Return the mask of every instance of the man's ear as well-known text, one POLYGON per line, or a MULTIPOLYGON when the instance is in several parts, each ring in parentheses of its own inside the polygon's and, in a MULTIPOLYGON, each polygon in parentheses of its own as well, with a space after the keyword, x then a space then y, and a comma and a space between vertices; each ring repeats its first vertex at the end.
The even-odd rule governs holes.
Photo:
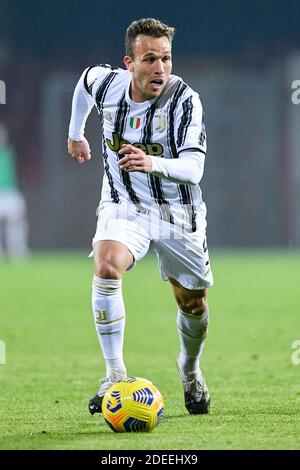
POLYGON ((125 56, 123 60, 123 62, 128 70, 131 72, 133 72, 134 71, 133 66, 133 61, 131 57, 129 56, 125 56))

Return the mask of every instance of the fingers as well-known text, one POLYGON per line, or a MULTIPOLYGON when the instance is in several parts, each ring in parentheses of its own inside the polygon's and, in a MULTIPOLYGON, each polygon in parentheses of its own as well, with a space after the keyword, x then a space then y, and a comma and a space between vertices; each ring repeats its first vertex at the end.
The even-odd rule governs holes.
POLYGON ((138 148, 130 144, 124 144, 117 154, 121 157, 118 163, 122 171, 131 172, 136 172, 149 173, 152 169, 152 163, 151 159, 145 152, 138 148))
POLYGON ((119 150, 118 154, 121 155, 130 153, 135 154, 138 152, 141 152, 141 150, 137 148, 130 144, 123 144, 122 148, 119 150))
POLYGON ((83 141, 73 141, 72 139, 68 139, 68 151, 69 153, 75 161, 79 164, 81 164, 91 159, 91 151, 88 143, 85 138, 83 141))
POLYGON ((76 162, 76 163, 81 164, 85 163, 86 161, 90 160, 91 157, 89 156, 85 156, 79 155, 81 156, 77 156, 73 157, 76 162))
POLYGON ((145 154, 139 149, 130 144, 124 144, 118 153, 119 156, 123 156, 118 163, 122 171, 143 171, 144 162, 145 154))
POLYGON ((144 160, 141 155, 134 154, 130 153, 125 156, 118 161, 119 165, 121 169, 127 171, 130 169, 132 170, 133 166, 135 168, 137 167, 142 168, 144 163, 144 160))
POLYGON ((125 171, 128 173, 131 172, 139 172, 144 173, 146 172, 143 166, 132 166, 124 170, 125 171))
POLYGON ((84 154, 80 153, 82 154, 71 154, 72 158, 79 164, 81 164, 91 159, 91 155, 89 154, 84 154))
POLYGON ((90 160, 91 157, 90 156, 80 155, 78 156, 73 157, 75 161, 79 164, 81 164, 88 160, 90 160))

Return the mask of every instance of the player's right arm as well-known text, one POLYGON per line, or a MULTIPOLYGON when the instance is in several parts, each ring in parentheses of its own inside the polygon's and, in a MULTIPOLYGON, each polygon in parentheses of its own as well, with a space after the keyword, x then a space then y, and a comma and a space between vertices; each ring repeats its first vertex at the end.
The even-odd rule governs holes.
POLYGON ((69 152, 78 163, 83 163, 91 158, 91 154, 89 144, 84 135, 86 121, 95 103, 97 91, 103 82, 106 76, 116 69, 106 64, 102 64, 97 66, 93 66, 85 69, 78 82, 74 91, 72 103, 72 111, 69 129, 68 148, 69 152))
POLYGON ((86 121, 95 103, 93 97, 87 92, 86 86, 90 77, 88 77, 89 67, 82 74, 75 88, 72 101, 72 110, 69 128, 68 147, 68 152, 74 159, 77 163, 81 164, 90 159, 91 155, 90 147, 88 142, 84 135, 86 121))

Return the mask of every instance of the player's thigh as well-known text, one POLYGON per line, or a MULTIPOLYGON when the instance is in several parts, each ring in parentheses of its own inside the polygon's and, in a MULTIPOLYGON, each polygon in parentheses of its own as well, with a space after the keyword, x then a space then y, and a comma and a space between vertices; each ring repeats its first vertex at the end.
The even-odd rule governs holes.
POLYGON ((134 260, 133 254, 129 250, 125 245, 117 241, 111 240, 101 240, 94 243, 93 248, 94 256, 95 272, 99 277, 108 278, 121 278, 124 272, 133 264, 134 260))
POLYGON ((93 251, 95 262, 96 272, 100 273, 99 267, 103 270, 109 264, 117 269, 119 274, 129 270, 133 268, 138 260, 142 259, 148 251, 150 243, 149 235, 143 227, 134 219, 124 211, 112 204, 105 204, 99 213, 96 232, 93 241, 93 251))

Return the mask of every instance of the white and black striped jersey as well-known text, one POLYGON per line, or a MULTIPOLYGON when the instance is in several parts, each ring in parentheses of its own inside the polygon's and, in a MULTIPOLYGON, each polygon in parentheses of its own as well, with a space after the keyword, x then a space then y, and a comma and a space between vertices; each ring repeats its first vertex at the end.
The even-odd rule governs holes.
MULTIPOLYGON (((129 92, 132 77, 129 71, 105 65, 86 68, 76 87, 89 103, 86 114, 88 115, 94 103, 99 112, 103 135, 102 142, 105 174, 103 180, 101 201, 111 201, 117 204, 130 201, 141 211, 150 211, 155 207, 162 218, 176 224, 184 225, 187 230, 194 231, 200 226, 205 227, 206 208, 202 198, 202 193, 199 185, 178 184, 153 175, 137 172, 129 173, 121 170, 118 164, 119 157, 118 152, 123 143, 129 143, 143 150, 146 154, 165 159, 179 159, 182 151, 191 150, 206 155, 206 136, 202 106, 198 94, 194 91, 177 76, 171 75, 163 92, 159 97, 139 103, 132 101, 129 92)), ((76 129, 73 121, 71 137, 76 140, 85 129, 76 129)))

